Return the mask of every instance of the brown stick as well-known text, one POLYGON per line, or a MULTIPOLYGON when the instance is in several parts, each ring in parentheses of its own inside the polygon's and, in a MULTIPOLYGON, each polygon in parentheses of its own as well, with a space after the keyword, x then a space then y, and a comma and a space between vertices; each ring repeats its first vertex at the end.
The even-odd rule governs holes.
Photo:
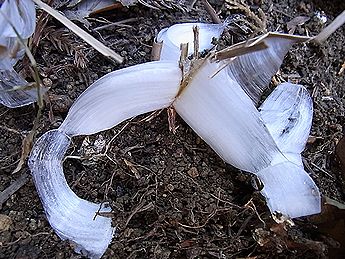
POLYGON ((157 43, 156 38, 153 43, 151 54, 151 60, 154 61, 158 61, 160 60, 161 52, 163 44, 163 42, 158 42, 157 43))
POLYGON ((194 59, 198 59, 199 57, 199 27, 197 26, 193 26, 194 40, 194 59))

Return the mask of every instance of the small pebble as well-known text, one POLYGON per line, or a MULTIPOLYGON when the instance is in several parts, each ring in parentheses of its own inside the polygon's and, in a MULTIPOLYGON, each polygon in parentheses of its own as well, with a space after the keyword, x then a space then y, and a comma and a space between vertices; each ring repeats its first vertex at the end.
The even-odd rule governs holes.
POLYGON ((192 167, 187 171, 189 172, 187 172, 190 177, 195 178, 199 176, 199 173, 196 167, 192 167))
POLYGON ((9 216, 2 214, 0 214, 0 232, 4 231, 8 231, 10 227, 12 224, 12 220, 9 216))

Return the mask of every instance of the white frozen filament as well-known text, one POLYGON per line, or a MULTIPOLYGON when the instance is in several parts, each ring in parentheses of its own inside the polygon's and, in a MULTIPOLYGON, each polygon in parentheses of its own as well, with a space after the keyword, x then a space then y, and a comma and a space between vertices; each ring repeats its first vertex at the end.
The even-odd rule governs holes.
POLYGON ((109 211, 109 209, 101 208, 101 204, 95 204, 79 198, 69 187, 66 181, 63 173, 62 162, 66 151, 70 144, 70 138, 62 132, 55 130, 46 133, 39 139, 33 149, 30 157, 29 164, 33 177, 36 186, 46 214, 49 222, 61 239, 66 240, 72 240, 76 246, 75 250, 91 258, 99 258, 105 251, 112 238, 114 229, 111 226, 111 219, 95 215, 97 211, 109 211))
MULTIPOLYGON (((312 103, 308 92, 301 86, 287 83, 277 87, 258 110, 256 104, 271 78, 279 67, 285 54, 294 41, 291 36, 281 35, 266 35, 264 39, 268 49, 235 57, 232 61, 226 60, 214 62, 211 58, 204 60, 200 68, 192 64, 193 73, 183 75, 178 65, 178 48, 181 43, 193 41, 192 24, 174 26, 160 33, 157 40, 163 40, 162 58, 171 60, 146 63, 113 72, 101 78, 88 88, 76 101, 71 108, 65 120, 58 130, 51 131, 42 136, 36 144, 32 152, 29 165, 38 191, 50 223, 61 238, 69 240, 77 244, 77 251, 84 251, 88 257, 100 257, 111 240, 112 230, 110 220, 99 216, 92 220, 99 206, 78 198, 68 187, 63 175, 61 162, 72 136, 93 134, 110 128, 131 117, 147 112, 171 106, 175 107, 176 111, 193 129, 202 138, 227 162, 243 170, 257 175, 265 187, 261 191, 266 198, 269 209, 273 212, 278 211, 293 218, 313 214, 320 212, 320 194, 314 182, 303 169, 300 154, 304 147, 309 133, 312 117, 312 103), (183 89, 179 89, 184 82, 188 82, 183 89)), ((223 29, 223 25, 200 25, 200 49, 212 48, 211 37, 219 37, 223 29)))

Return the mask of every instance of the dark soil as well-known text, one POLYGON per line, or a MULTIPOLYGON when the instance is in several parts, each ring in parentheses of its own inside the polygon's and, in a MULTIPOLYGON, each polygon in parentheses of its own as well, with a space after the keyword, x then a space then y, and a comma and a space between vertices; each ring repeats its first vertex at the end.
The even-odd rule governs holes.
MULTIPOLYGON (((320 233, 310 217, 294 220, 296 226, 285 225, 285 229, 273 221, 264 200, 252 186, 252 177, 226 164, 178 117, 176 123, 178 127, 175 135, 169 132, 166 111, 162 111, 148 121, 143 120, 146 116, 137 117, 110 130, 91 136, 74 138, 74 144, 67 154, 71 156, 79 156, 84 159, 67 159, 64 164, 66 178, 74 191, 83 198, 95 202, 108 201, 113 209, 113 222, 117 229, 117 233, 103 258, 264 258, 336 258, 339 254, 329 253, 341 245, 329 235, 320 233), (108 157, 92 157, 102 152, 99 147, 106 145, 115 134, 119 134, 108 151, 108 157)), ((45 84, 50 85, 51 113, 48 104, 45 108, 38 135, 59 126, 66 115, 71 104, 88 85, 108 72, 125 67, 149 61, 153 38, 160 29, 179 22, 194 21, 212 21, 200 3, 192 11, 166 10, 159 11, 140 6, 120 9, 99 15, 92 19, 90 29, 94 36, 126 58, 122 65, 112 63, 65 29, 56 20, 50 20, 44 30, 38 46, 32 46, 45 84), (137 21, 97 32, 91 30, 103 25, 99 20, 102 16, 113 22, 135 17, 137 21)), ((305 44, 297 46, 288 53, 278 77, 305 85, 312 93, 315 111, 311 139, 304 153, 306 168, 319 187, 322 193, 341 202, 345 200, 344 181, 337 167, 333 167, 335 146, 341 137, 344 123, 345 82, 344 75, 337 75, 345 59, 345 27, 343 26, 320 46, 305 44)), ((2 205, 1 214, 9 216, 11 220, 9 229, 0 233, 0 258, 80 258, 66 242, 61 241, 49 226, 34 186, 31 180, 2 205)), ((307 16, 311 19, 303 25, 296 27, 295 33, 315 35, 345 9, 345 4, 342 0, 314 1, 279 0, 273 1, 250 0, 245 3, 256 13, 258 7, 262 8, 267 18, 268 30, 287 31, 286 23, 299 15, 307 16), (329 19, 324 25, 315 13, 322 12, 329 19)), ((20 156, 22 139, 32 127, 37 108, 33 105, 17 109, 0 108, 0 191, 4 190, 18 177, 28 171, 27 165, 18 173, 12 175, 20 156)), ((251 33, 239 28, 230 30, 221 41, 222 45, 248 38, 251 33)), ((229 14, 241 14, 238 10, 230 11, 222 1, 211 1, 224 20, 229 14)))

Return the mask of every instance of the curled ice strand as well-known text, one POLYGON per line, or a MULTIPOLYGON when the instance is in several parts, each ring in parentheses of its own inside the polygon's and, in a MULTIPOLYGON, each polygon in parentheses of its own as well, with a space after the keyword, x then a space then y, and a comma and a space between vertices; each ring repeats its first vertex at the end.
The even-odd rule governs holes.
POLYGON ((199 49, 201 52, 212 48, 216 45, 213 45, 212 42, 213 38, 219 39, 228 23, 218 24, 194 23, 183 23, 181 24, 176 24, 170 27, 164 29, 159 32, 155 40, 157 42, 163 42, 160 57, 161 60, 171 60, 178 61, 180 56, 180 45, 184 43, 188 43, 188 55, 193 54, 194 50, 194 44, 193 46, 194 38, 193 27, 198 25, 199 31, 199 49))
POLYGON ((20 1, 12 0, 5 0, 0 7, 0 103, 8 107, 13 108, 23 106, 35 102, 37 99, 37 92, 35 89, 27 90, 23 90, 27 83, 12 67, 25 55, 25 48, 20 42, 19 37, 24 41, 32 35, 35 29, 36 13, 34 3, 30 0, 24 0, 20 1))
POLYGON ((178 90, 181 78, 181 72, 176 62, 164 61, 157 61, 134 66, 113 72, 101 78, 88 88, 77 100, 71 108, 64 122, 59 129, 47 132, 36 142, 30 155, 29 166, 33 176, 35 185, 40 197, 49 222, 59 236, 64 240, 68 240, 76 245, 76 252, 82 252, 89 257, 96 258, 101 256, 111 241, 113 230, 110 219, 98 215, 94 221, 95 214, 101 206, 81 199, 69 188, 65 179, 61 162, 70 143, 70 137, 78 135, 87 135, 111 128, 122 121, 136 115, 168 107, 173 102, 178 90))
MULTIPOLYGON (((112 238, 114 230, 111 226, 111 219, 100 216, 95 217, 95 213, 100 209, 101 205, 89 202, 78 197, 70 188, 67 183, 63 172, 62 163, 65 153, 70 144, 70 138, 62 132, 58 130, 53 130, 44 134, 36 143, 31 153, 29 161, 29 165, 37 191, 42 202, 49 223, 62 240, 71 240, 76 245, 75 250, 91 258, 99 258, 105 251, 112 238)), ((102 208, 101 211, 109 211, 109 209, 102 208)))

